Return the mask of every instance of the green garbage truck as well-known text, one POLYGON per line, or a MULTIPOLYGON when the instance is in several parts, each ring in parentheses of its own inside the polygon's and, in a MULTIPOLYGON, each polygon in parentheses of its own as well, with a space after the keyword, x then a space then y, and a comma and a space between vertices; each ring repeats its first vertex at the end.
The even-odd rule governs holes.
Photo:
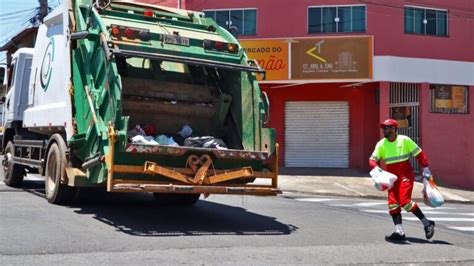
POLYGON ((258 87, 257 76, 265 74, 255 61, 248 59, 235 37, 202 13, 125 1, 74 0, 66 1, 51 12, 40 26, 34 48, 21 48, 13 55, 4 103, 3 167, 5 183, 10 186, 20 186, 26 174, 44 175, 46 199, 52 204, 68 203, 80 187, 101 187, 110 192, 151 192, 159 202, 187 205, 195 203, 201 195, 229 194, 270 196, 278 194, 278 150, 274 129, 266 127, 269 117, 269 100, 258 87))

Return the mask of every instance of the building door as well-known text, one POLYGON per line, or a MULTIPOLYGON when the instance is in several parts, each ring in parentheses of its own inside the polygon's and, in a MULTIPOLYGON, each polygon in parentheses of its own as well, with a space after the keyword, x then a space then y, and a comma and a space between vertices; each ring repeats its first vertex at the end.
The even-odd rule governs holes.
POLYGON ((348 102, 286 102, 285 107, 285 167, 315 167, 338 168, 347 168, 349 165, 349 106, 348 102))
MULTIPOLYGON (((396 120, 399 124, 399 134, 408 136, 418 144, 420 144, 419 121, 419 84, 413 83, 390 83, 390 117, 396 120)), ((411 158, 410 161, 416 172, 418 172, 419 168, 418 164, 414 158, 411 158)))

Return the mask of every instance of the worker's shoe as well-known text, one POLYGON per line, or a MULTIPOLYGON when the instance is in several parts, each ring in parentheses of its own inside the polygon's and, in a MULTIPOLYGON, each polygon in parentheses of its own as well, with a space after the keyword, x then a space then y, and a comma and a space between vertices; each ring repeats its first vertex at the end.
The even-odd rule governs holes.
POLYGON ((400 234, 397 232, 396 232, 392 233, 392 234, 388 236, 388 235, 385 236, 385 240, 388 241, 393 242, 404 241, 406 237, 405 238, 405 234, 400 234))
POLYGON ((435 230, 434 231, 435 226, 435 222, 433 221, 429 221, 429 225, 428 225, 424 227, 425 235, 427 239, 431 239, 433 237, 435 230))

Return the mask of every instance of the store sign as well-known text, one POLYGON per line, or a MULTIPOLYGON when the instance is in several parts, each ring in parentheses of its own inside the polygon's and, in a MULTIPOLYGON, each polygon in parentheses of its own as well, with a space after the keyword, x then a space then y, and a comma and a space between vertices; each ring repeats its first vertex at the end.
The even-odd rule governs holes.
POLYGON ((277 40, 241 40, 240 43, 244 49, 250 59, 255 59, 259 64, 262 68, 266 70, 266 80, 288 80, 288 41, 282 39, 277 40))
POLYGON ((355 79, 372 79, 372 59, 373 55, 372 46, 372 36, 363 36, 361 37, 333 37, 311 38, 281 39, 241 40, 239 41, 250 59, 256 59, 262 68, 264 68, 267 72, 266 80, 270 81, 275 80, 300 80, 355 79))
POLYGON ((333 37, 328 38, 301 39, 291 44, 291 56, 292 60, 291 65, 291 79, 372 79, 372 37, 333 37))

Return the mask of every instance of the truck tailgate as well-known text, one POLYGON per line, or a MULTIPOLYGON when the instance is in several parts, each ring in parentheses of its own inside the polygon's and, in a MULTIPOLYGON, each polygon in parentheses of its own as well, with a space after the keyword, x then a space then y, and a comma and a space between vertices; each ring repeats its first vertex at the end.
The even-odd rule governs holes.
POLYGON ((106 159, 109 169, 107 190, 113 192, 135 192, 139 191, 146 192, 179 193, 227 194, 266 195, 275 195, 281 193, 277 186, 278 170, 276 165, 277 159, 277 152, 270 154, 266 152, 235 150, 229 149, 225 150, 205 148, 187 147, 178 147, 162 145, 127 144, 124 151, 115 151, 113 156, 108 155, 106 159), (257 179, 266 179, 267 184, 250 184, 257 179))

